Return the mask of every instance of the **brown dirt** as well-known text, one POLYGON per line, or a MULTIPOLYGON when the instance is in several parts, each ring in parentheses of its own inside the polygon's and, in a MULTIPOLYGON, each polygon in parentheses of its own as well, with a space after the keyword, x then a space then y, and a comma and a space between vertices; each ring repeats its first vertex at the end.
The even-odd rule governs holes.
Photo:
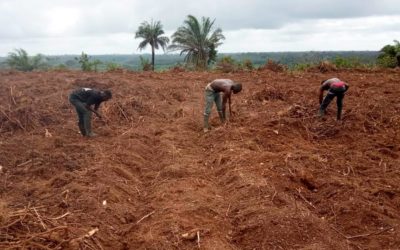
POLYGON ((397 249, 400 244, 400 169, 400 103, 400 70, 386 71, 338 71, 335 75, 318 73, 276 73, 267 71, 227 74, 200 72, 132 73, 124 71, 107 73, 58 72, 36 73, 0 72, 0 198, 0 248, 57 249, 249 249, 397 249), (93 139, 82 138, 78 133, 75 114, 67 99, 68 93, 78 86, 112 88, 114 98, 100 107, 108 121, 105 125, 95 118, 92 125, 99 136, 93 139), (214 78, 230 78, 244 83, 244 91, 232 97, 234 114, 229 124, 221 127, 214 109, 211 122, 214 127, 208 134, 202 134, 203 87, 214 78), (319 81, 334 76, 349 82, 351 86, 345 100, 343 123, 335 123, 336 104, 331 104, 327 117, 323 120, 316 118, 319 81))

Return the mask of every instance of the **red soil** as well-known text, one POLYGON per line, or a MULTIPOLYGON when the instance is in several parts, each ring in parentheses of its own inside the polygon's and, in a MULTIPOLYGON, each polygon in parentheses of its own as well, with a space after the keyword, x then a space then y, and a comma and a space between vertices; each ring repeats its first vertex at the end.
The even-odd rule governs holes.
POLYGON ((400 245, 400 159, 400 71, 341 71, 333 73, 277 73, 267 70, 232 74, 190 72, 142 73, 116 72, 110 73, 55 72, 37 73, 0 72, 0 248, 61 249, 253 249, 397 249, 400 245), (114 96, 112 100, 102 105, 100 110, 109 121, 105 124, 94 118, 94 131, 100 135, 93 139, 82 138, 78 132, 76 116, 67 99, 69 92, 80 86, 112 89, 114 96), (244 91, 232 97, 234 114, 227 126, 220 126, 215 109, 211 121, 213 128, 207 135, 202 132, 203 92, 206 83, 216 78, 229 78, 243 83, 244 91), (336 75, 351 85, 344 101, 343 123, 335 123, 336 104, 332 102, 325 120, 317 118, 319 81, 336 75))

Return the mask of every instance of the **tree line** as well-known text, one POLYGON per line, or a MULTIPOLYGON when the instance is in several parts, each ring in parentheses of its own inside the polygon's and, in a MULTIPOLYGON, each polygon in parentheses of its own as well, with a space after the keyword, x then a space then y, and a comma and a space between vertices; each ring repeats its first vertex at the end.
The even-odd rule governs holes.
MULTIPOLYGON (((244 53, 218 56, 217 49, 225 38, 221 28, 214 28, 215 19, 213 20, 207 17, 203 17, 199 19, 189 14, 181 26, 172 34, 171 39, 164 35, 163 26, 160 21, 146 21, 142 22, 135 33, 135 39, 142 39, 138 47, 139 51, 151 46, 151 60, 145 56, 139 56, 140 68, 143 70, 153 70, 156 68, 155 57, 155 51, 159 49, 175 52, 179 52, 179 58, 182 62, 183 67, 196 70, 203 70, 225 63, 249 65, 249 64, 261 65, 270 59, 287 65, 293 67, 300 65, 312 64, 316 61, 329 60, 335 60, 337 64, 344 65, 371 64, 377 65, 383 67, 393 67, 400 66, 400 43, 395 39, 393 45, 390 44, 383 47, 376 56, 376 60, 371 61, 371 56, 374 52, 291 52, 269 53, 248 53, 246 58, 237 60, 238 55, 247 55, 244 53), (349 54, 355 54, 355 57, 348 57, 349 54), (337 57, 331 57, 332 53, 337 57), (277 61, 276 55, 280 55, 277 61), (262 58, 267 54, 266 58, 262 58)), ((19 49, 9 53, 4 63, 11 68, 23 71, 31 71, 37 69, 46 69, 46 58, 42 55, 29 56, 27 52, 23 49, 19 49)), ((123 67, 130 67, 127 64, 123 65, 113 62, 107 62, 104 66, 104 62, 98 59, 93 59, 83 52, 80 56, 74 58, 64 65, 66 69, 78 62, 81 69, 85 71, 96 71, 100 69, 111 70, 123 67)))

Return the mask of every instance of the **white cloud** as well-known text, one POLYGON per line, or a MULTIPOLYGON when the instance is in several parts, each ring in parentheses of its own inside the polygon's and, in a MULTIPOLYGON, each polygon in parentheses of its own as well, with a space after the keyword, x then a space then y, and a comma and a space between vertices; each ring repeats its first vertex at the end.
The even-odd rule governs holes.
POLYGON ((272 30, 258 29, 247 29, 225 32, 226 40, 224 44, 219 48, 219 52, 232 52, 241 51, 252 52, 275 51, 282 51, 339 50, 378 50, 388 43, 392 43, 393 39, 400 37, 400 30, 396 27, 400 27, 400 15, 395 17, 391 16, 341 19, 339 20, 333 19, 307 20, 289 24, 281 28, 272 30))
POLYGON ((171 35, 176 28, 181 25, 188 14, 192 14, 198 17, 206 16, 216 20, 215 25, 222 28, 227 39, 218 51, 223 52, 259 51, 349 50, 377 50, 394 39, 399 39, 400 5, 397 0, 304 0, 300 1, 292 0, 201 0, 166 0, 159 2, 132 0, 55 0, 0 0, 0 55, 5 55, 15 48, 24 48, 30 53, 61 54, 86 52, 92 54, 135 53, 139 41, 134 39, 134 33, 142 21, 154 19, 162 21, 167 35, 171 35))

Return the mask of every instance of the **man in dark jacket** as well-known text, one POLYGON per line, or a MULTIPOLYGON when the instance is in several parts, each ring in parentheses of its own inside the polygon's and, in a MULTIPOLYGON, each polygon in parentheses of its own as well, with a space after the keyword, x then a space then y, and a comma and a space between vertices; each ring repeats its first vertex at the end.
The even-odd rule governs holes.
POLYGON ((335 96, 337 99, 337 120, 340 120, 343 106, 343 100, 345 93, 348 89, 349 87, 347 83, 340 80, 340 79, 336 78, 333 78, 322 81, 321 84, 319 98, 320 108, 319 113, 321 117, 325 115, 326 108, 327 108, 330 103, 334 98, 335 96), (324 91, 328 91, 327 95, 323 99, 323 93, 324 91))
POLYGON ((79 128, 82 136, 92 137, 95 135, 91 129, 91 116, 92 112, 96 114, 101 120, 103 118, 98 112, 99 107, 102 102, 107 101, 112 98, 112 93, 108 90, 101 91, 89 88, 81 88, 76 90, 75 90, 70 94, 69 99, 70 103, 75 107, 78 117, 79 122, 78 123, 79 128), (94 108, 91 106, 94 105, 94 108))

